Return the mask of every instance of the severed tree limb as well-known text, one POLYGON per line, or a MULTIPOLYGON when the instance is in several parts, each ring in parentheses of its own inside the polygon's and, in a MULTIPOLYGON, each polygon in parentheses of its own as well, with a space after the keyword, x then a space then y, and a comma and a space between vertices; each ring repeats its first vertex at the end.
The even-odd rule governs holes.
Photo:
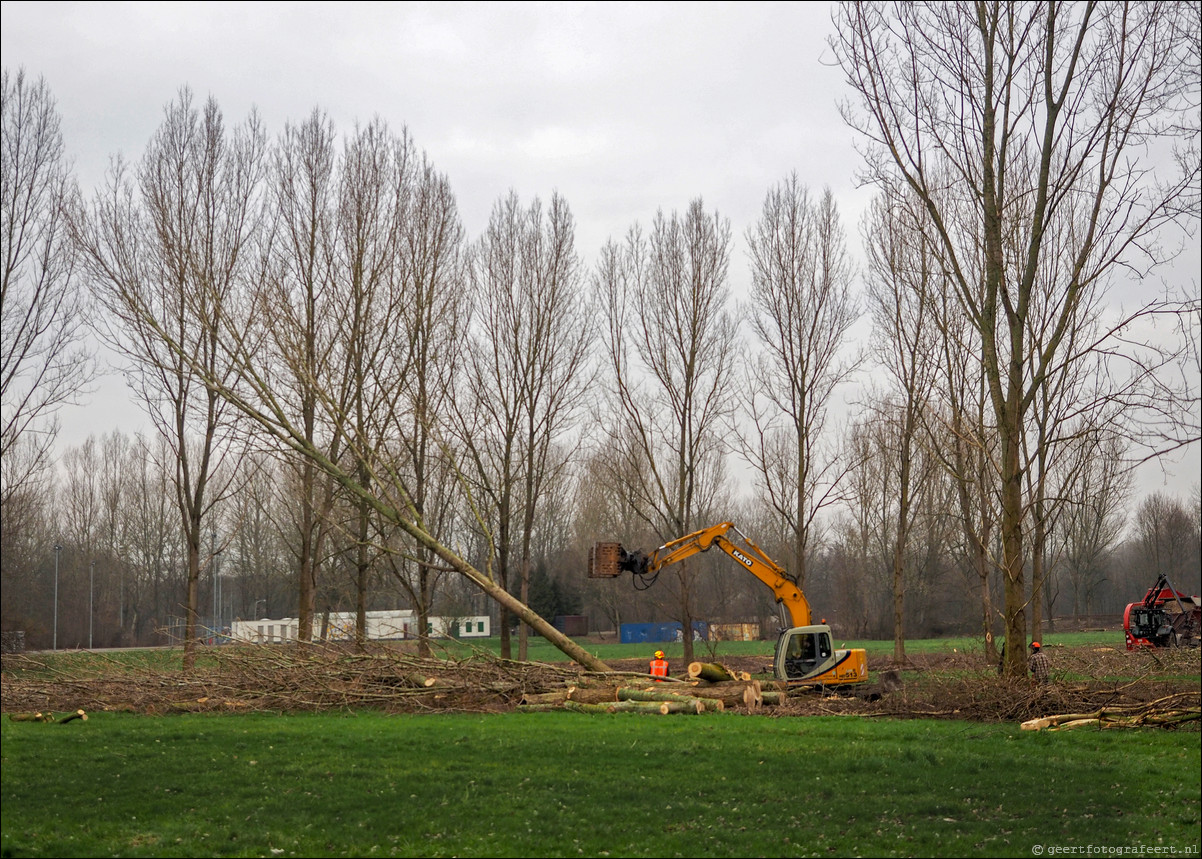
POLYGON ((1202 707, 1188 705, 1198 701, 1197 693, 1178 693, 1138 706, 1100 708, 1091 712, 1062 714, 1040 717, 1022 722, 1022 730, 1067 729, 1085 726, 1110 727, 1175 726, 1188 722, 1202 720, 1202 707))

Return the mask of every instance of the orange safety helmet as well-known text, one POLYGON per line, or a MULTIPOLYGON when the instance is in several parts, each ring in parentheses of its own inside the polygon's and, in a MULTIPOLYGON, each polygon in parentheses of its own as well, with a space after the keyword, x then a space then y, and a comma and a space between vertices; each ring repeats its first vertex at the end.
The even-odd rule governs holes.
POLYGON ((664 652, 661 650, 657 650, 654 655, 656 659, 663 659, 664 657, 664 652))

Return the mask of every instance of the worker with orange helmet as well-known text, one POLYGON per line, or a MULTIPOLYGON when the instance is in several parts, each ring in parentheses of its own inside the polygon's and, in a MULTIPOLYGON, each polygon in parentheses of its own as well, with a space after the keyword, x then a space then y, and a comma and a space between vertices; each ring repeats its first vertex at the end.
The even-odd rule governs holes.
POLYGON ((662 650, 656 650, 654 656, 650 663, 650 674, 657 682, 661 682, 668 677, 669 664, 662 650))
POLYGON ((1039 642, 1034 640, 1030 645, 1029 670, 1033 679, 1040 683, 1046 683, 1050 681, 1050 663, 1039 642))

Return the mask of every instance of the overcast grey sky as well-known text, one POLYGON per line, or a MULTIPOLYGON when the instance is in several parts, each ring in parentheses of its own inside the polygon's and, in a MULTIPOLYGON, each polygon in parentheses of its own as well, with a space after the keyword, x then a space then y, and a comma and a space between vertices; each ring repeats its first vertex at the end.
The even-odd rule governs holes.
MULTIPOLYGON (((271 136, 320 107, 345 131, 379 116, 398 131, 403 125, 453 185, 469 235, 479 235, 496 200, 514 189, 525 203, 560 192, 577 218, 577 250, 590 264, 607 238, 619 238, 636 222, 647 225, 658 209, 682 212, 694 197, 730 220, 736 239, 732 291, 745 288, 744 232, 757 216, 766 190, 793 172, 815 192, 829 185, 842 209, 850 243, 858 243, 858 221, 869 194, 856 186, 855 139, 838 114, 837 100, 847 93, 825 42, 831 32, 831 3, 80 3, 2 2, 0 46, 4 68, 45 78, 59 105, 66 145, 86 193, 100 181, 113 153, 137 161, 168 104, 185 85, 199 98, 214 97, 232 125, 257 108, 271 136)), ((141 428, 134 418, 106 418, 123 395, 121 384, 109 379, 88 408, 64 411, 64 441, 74 445, 91 433, 141 428)), ((1171 468, 1173 491, 1186 491, 1199 480, 1198 446, 1171 468)), ((1146 469, 1140 491, 1161 488, 1163 476, 1146 469)))
POLYGON ((214 96, 231 124, 257 107, 272 134, 321 106, 343 131, 379 116, 397 129, 404 125, 454 186, 468 232, 478 235, 494 202, 513 188, 524 201, 558 192, 569 201, 579 226, 579 250, 592 259, 607 237, 621 235, 635 221, 648 222, 658 208, 682 211, 698 195, 740 230, 753 220, 767 188, 794 170, 814 190, 829 184, 841 199, 853 189, 852 135, 839 118, 835 101, 843 78, 829 63, 830 4, 824 3, 159 3, 4 3, 1 34, 5 67, 44 76, 61 106, 66 141, 85 187, 101 178, 111 152, 139 158, 166 106, 186 84, 200 97, 214 96))

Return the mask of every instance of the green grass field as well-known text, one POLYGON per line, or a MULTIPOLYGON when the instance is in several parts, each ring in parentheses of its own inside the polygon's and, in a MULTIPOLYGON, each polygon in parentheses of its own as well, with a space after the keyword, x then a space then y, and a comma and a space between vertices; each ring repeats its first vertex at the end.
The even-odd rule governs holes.
MULTIPOLYGON (((101 712, 67 723, 0 721, 0 848, 4 856, 305 856, 614 857, 926 856, 1197 855, 1202 824, 1202 746, 1196 722, 1189 730, 1123 729, 1029 732, 1012 723, 843 716, 788 717, 730 712, 691 716, 535 712, 387 715, 372 710, 312 713, 186 713, 162 716, 101 712)), ((6 679, 20 673, 25 680, 132 676, 170 684, 179 665, 179 650, 40 653, 4 666, 6 679)), ((1123 647, 1110 632, 1047 637, 1049 646, 1123 647)), ((967 639, 911 642, 910 652, 980 652, 979 644, 967 639)), ((588 644, 602 659, 644 658, 647 645, 588 644)), ((714 655, 771 655, 772 642, 722 643, 714 655)), ((535 638, 528 654, 533 661, 563 662, 560 652, 535 638)), ((891 642, 840 642, 869 649, 870 661, 892 657, 891 642)), ((447 655, 469 656, 476 646, 453 641, 447 655)), ((679 645, 668 645, 668 656, 679 660, 679 645)))
POLYGON ((1080 730, 1052 734, 950 721, 878 721, 850 718, 771 718, 720 714, 683 718, 558 713, 404 716, 359 713, 164 717, 106 714, 65 724, 3 722, 2 846, 4 856, 682 856, 1029 856, 1037 847, 1174 848, 1180 856, 1199 844, 1200 749, 1198 732, 1080 730))

